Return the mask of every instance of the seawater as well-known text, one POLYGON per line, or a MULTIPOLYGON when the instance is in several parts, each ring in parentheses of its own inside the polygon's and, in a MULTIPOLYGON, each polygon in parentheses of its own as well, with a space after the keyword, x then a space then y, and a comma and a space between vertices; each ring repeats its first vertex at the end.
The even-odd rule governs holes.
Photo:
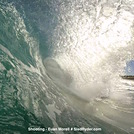
POLYGON ((0 133, 3 134, 21 133, 19 134, 36 133, 90 133, 105 134, 115 133, 120 134, 134 133, 133 125, 134 119, 134 104, 133 99, 134 95, 133 86, 134 82, 121 79, 120 75, 125 75, 125 67, 127 62, 133 59, 133 30, 134 12, 133 10, 134 2, 122 0, 123 1, 89 1, 85 0, 75 1, 45 0, 41 1, 37 0, 33 1, 20 0, 16 1, 12 0, 1 0, 0 3, 0 133), (51 131, 47 128, 55 129, 53 128, 61 128, 62 131, 51 131), (75 127, 79 131, 73 131, 75 127), (83 131, 87 128, 91 131, 83 131), (63 131, 63 129, 67 129, 71 131, 63 131))

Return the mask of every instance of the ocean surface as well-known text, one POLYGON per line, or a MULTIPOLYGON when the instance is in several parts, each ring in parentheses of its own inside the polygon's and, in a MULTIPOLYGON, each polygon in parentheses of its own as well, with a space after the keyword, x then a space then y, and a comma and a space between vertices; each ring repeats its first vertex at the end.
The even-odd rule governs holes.
MULTIPOLYGON (((134 81, 124 80, 120 76, 125 75, 126 64, 134 58, 134 0, 128 0, 55 0, 0 0, 0 134, 50 134, 48 133, 57 134, 134 134, 134 81)), ((131 75, 127 66, 127 74, 131 75)))

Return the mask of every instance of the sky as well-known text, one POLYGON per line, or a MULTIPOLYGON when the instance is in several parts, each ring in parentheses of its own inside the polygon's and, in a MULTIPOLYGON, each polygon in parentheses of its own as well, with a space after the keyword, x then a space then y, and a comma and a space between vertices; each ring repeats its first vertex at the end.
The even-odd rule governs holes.
POLYGON ((127 75, 134 75, 134 60, 132 60, 128 62, 127 61, 125 71, 127 75))

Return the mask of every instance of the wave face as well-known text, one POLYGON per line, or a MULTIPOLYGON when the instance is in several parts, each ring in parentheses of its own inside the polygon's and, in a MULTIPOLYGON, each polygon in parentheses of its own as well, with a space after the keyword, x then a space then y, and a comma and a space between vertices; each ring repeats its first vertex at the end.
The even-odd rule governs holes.
MULTIPOLYGON (((114 1, 94 1, 82 0, 78 1, 64 0, 53 0, 37 1, 18 0, 17 2, 14 0, 1 0, 0 3, 0 84, 0 133, 21 133, 29 134, 28 127, 46 127, 89 127, 102 128, 102 131, 97 132, 98 134, 102 134, 116 133, 121 134, 134 133, 133 125, 134 119, 134 96, 133 81, 123 80, 119 76, 125 74, 126 63, 133 59, 134 55, 133 51, 134 49, 133 27, 134 17, 134 2, 130 0, 114 1)), ((53 133, 60 133, 55 131, 53 133)), ((51 133, 48 131, 45 133, 51 133)))

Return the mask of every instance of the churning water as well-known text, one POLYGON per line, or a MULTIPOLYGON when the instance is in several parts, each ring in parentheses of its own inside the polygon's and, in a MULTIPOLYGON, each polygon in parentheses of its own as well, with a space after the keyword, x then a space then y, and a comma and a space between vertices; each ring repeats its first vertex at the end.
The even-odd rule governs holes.
MULTIPOLYGON (((0 133, 5 134, 19 133, 24 134, 28 133, 28 127, 35 127, 52 128, 61 127, 65 128, 70 127, 78 127, 101 128, 101 131, 95 132, 98 134, 121 134, 134 133, 134 81, 122 80, 120 75, 125 75, 125 67, 127 62, 133 59, 134 55, 134 30, 133 26, 134 18, 134 2, 131 0, 116 0, 112 1, 102 0, 91 1, 85 0, 36 0, 32 1, 20 0, 17 1, 13 0, 0 0, 0 133)), ((36 133, 74 133, 76 132, 54 131, 49 131, 41 132, 36 133)), ((96 133, 91 131, 87 132, 77 131, 77 133, 96 133)))

